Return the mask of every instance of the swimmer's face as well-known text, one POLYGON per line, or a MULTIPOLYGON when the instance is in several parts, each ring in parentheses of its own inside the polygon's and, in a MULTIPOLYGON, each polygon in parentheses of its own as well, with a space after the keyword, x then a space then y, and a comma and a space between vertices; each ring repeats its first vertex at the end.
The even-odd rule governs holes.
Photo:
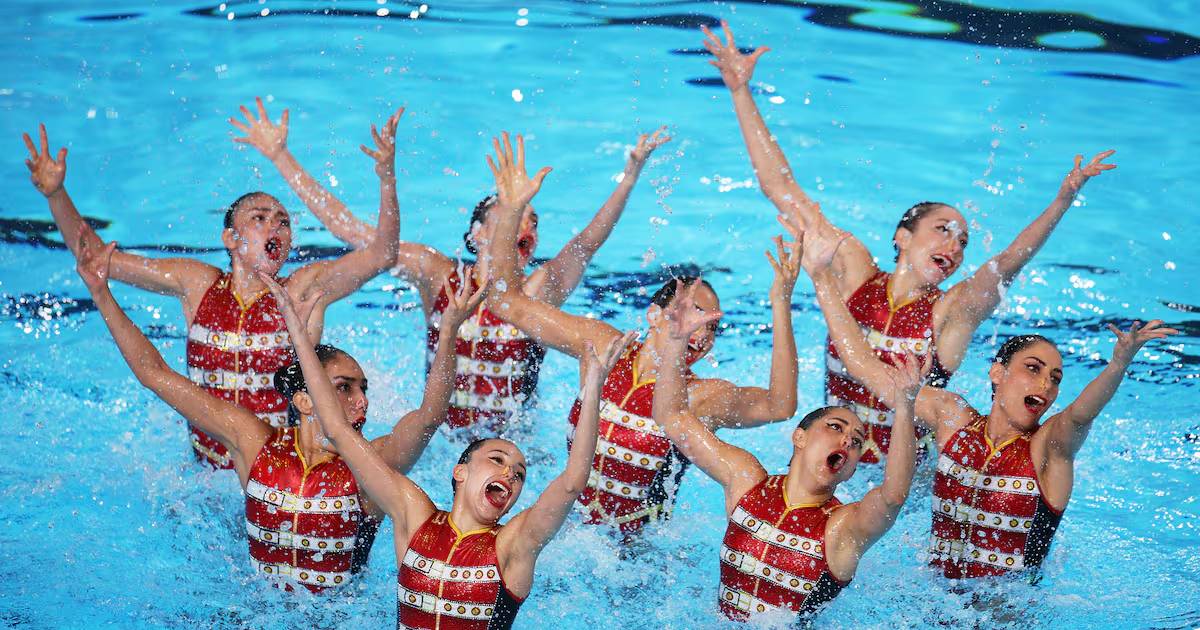
MULTIPOLYGON (((538 244, 538 217, 532 205, 527 205, 524 209, 516 241, 519 265, 523 268, 532 257, 538 244)), ((494 233, 500 219, 499 213, 495 212, 496 207, 494 203, 484 217, 484 222, 473 225, 471 234, 477 250, 481 254, 487 251, 489 244, 493 239, 494 233)))
POLYGON ((958 210, 950 206, 940 206, 921 217, 911 232, 903 227, 897 230, 895 239, 900 252, 898 265, 908 265, 931 285, 937 285, 955 273, 961 264, 969 238, 966 220, 958 210))
POLYGON ((1006 365, 995 362, 988 372, 994 388, 993 407, 998 407, 1021 431, 1031 431, 1037 427, 1040 420, 1057 398, 1063 375, 1063 361, 1060 353, 1053 345, 1040 341, 1015 353, 1006 365))
POLYGON ((332 383, 346 419, 357 428, 361 429, 366 420, 366 415, 368 408, 368 382, 362 369, 355 359, 343 354, 338 354, 325 363, 324 368, 332 383))
POLYGON ((832 488, 852 477, 860 460, 866 440, 866 428, 854 412, 844 407, 835 407, 811 423, 808 429, 797 427, 792 436, 794 448, 793 465, 800 465, 805 473, 825 487, 832 488))
POLYGON ((291 218, 278 199, 266 194, 256 194, 242 201, 232 217, 233 227, 223 231, 222 239, 231 256, 253 271, 264 271, 275 276, 286 261, 292 245, 291 218))
MULTIPOLYGON (((712 350, 720 323, 718 319, 695 331, 689 338, 685 360, 689 366, 705 356, 712 350)), ((707 312, 720 310, 719 298, 713 290, 702 283, 697 287, 693 296, 695 308, 700 311, 707 312)), ((655 329, 660 329, 665 338, 667 322, 660 307, 652 304, 647 311, 647 319, 655 329)), ((671 299, 678 299, 678 290, 676 296, 671 299)))
POLYGON ((467 463, 456 465, 452 471, 458 487, 454 499, 467 501, 467 508, 480 523, 494 524, 510 510, 519 497, 526 479, 526 460, 519 448, 508 440, 496 438, 488 440, 472 453, 467 463))

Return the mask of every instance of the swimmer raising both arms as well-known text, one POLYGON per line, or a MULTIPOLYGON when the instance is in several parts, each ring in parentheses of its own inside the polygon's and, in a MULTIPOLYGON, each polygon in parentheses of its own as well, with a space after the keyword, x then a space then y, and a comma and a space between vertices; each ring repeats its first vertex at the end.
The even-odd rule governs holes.
MULTIPOLYGON (((607 377, 602 393, 600 437, 593 470, 581 500, 590 523, 614 525, 628 535, 639 531, 646 524, 668 516, 673 505, 675 491, 688 463, 650 416, 661 352, 668 336, 662 314, 682 288, 699 282, 693 299, 705 309, 719 310, 718 296, 705 281, 694 278, 672 278, 654 294, 646 314, 649 330, 644 341, 633 344, 607 377)), ((776 272, 769 293, 772 312, 772 357, 768 388, 738 386, 727 380, 689 377, 689 407, 693 414, 704 419, 710 428, 745 428, 787 419, 795 413, 798 368, 791 314, 792 293, 799 273, 798 252, 786 253, 780 239, 776 240, 779 262, 771 262, 776 272)), ((584 356, 587 345, 605 347, 622 334, 614 327, 598 320, 572 315, 546 303, 532 300, 522 291, 515 252, 520 216, 514 212, 499 215, 490 254, 497 284, 487 301, 488 306, 540 343, 575 357, 584 356)), ((506 190, 542 183, 546 168, 532 180, 526 174, 523 138, 517 135, 515 153, 506 132, 502 141, 494 139, 496 156, 487 158, 503 198, 506 190)), ((713 349, 717 327, 716 321, 694 332, 688 344, 687 359, 689 366, 713 349)), ((571 424, 577 424, 579 402, 571 412, 571 424)))
MULTIPOLYGON (((291 345, 276 304, 257 275, 263 271, 275 278, 287 260, 292 246, 291 216, 277 199, 261 191, 241 196, 226 209, 221 240, 230 257, 228 273, 198 260, 186 258, 149 258, 116 250, 112 257, 112 278, 157 293, 180 299, 188 328, 187 359, 189 377, 213 396, 240 405, 277 427, 286 425, 288 401, 272 386, 272 373, 291 362, 291 345)), ((395 263, 399 222, 394 169, 395 129, 403 110, 398 110, 378 133, 372 125, 375 148, 360 147, 374 162, 380 181, 379 238, 366 247, 333 260, 304 264, 283 281, 291 295, 302 301, 316 292, 321 296, 307 325, 311 338, 320 339, 327 305, 358 290, 363 284, 395 263)), ((98 249, 102 242, 85 223, 64 187, 67 148, 51 158, 45 126, 39 125, 40 151, 26 133, 23 137, 31 157, 26 161, 34 185, 48 200, 50 210, 67 246, 78 257, 80 241, 98 249)), ((233 468, 233 463, 219 441, 192 425, 190 438, 197 457, 217 468, 233 468)))
MULTIPOLYGON (((892 364, 909 349, 924 361, 933 360, 929 384, 942 387, 961 363, 974 331, 996 310, 1005 289, 1044 244, 1089 179, 1116 166, 1102 162, 1115 151, 1100 152, 1085 166, 1079 154, 1050 205, 1005 248, 971 275, 943 292, 938 286, 953 275, 961 265, 968 240, 968 222, 956 208, 939 202, 920 202, 904 212, 894 232, 896 263, 893 273, 881 271, 865 246, 852 236, 841 247, 832 267, 836 290, 860 325, 869 330, 868 341, 882 360, 892 364)), ((756 63, 769 49, 761 46, 748 55, 740 53, 728 24, 723 23, 725 41, 704 27, 705 44, 731 95, 739 124, 761 189, 795 231, 805 231, 829 220, 800 186, 786 157, 755 104, 749 85, 756 63)), ((851 406, 868 425, 870 436, 863 462, 878 462, 887 451, 891 409, 845 371, 833 343, 827 342, 826 396, 828 404, 851 406)))
MULTIPOLYGON (((76 246, 78 270, 121 353, 140 383, 225 447, 245 493, 245 516, 251 562, 255 569, 291 591, 298 585, 314 592, 346 584, 365 564, 383 509, 366 495, 341 454, 313 419, 314 408, 308 385, 297 364, 281 368, 274 376, 275 385, 289 396, 289 414, 299 421, 292 427, 270 427, 247 409, 212 395, 172 369, 116 302, 108 286, 115 243, 105 246, 95 234, 78 234, 76 246)), ((359 434, 367 415, 367 380, 359 364, 346 353, 330 346, 303 347, 317 361, 318 380, 332 391, 331 379, 337 384, 332 403, 354 422, 345 424, 385 466, 406 472, 417 460, 445 416, 453 381, 454 347, 451 336, 439 347, 420 407, 404 416, 389 434, 368 442, 359 434)), ((468 297, 463 290, 454 295, 443 321, 447 331, 456 328, 483 301, 483 289, 468 297)), ((323 295, 312 292, 301 305, 304 321, 311 321, 311 311, 323 302, 323 295)), ((290 296, 265 269, 259 279, 276 288, 275 297, 290 306, 290 296)), ((307 331, 301 329, 300 344, 308 344, 307 331)))
MULTIPOLYGON (((494 312, 483 307, 460 332, 458 379, 446 425, 456 429, 468 429, 460 435, 494 434, 506 427, 510 417, 530 402, 535 389, 544 349, 494 312)), ((642 169, 653 152, 671 139, 663 127, 651 134, 640 134, 616 187, 588 224, 551 259, 523 279, 522 289, 527 297, 559 307, 580 282, 591 259, 608 238, 621 216, 642 169)), ((377 229, 356 218, 342 202, 307 172, 288 149, 289 111, 285 109, 278 125, 272 122, 259 98, 256 117, 243 107, 246 123, 230 118, 230 123, 244 134, 234 140, 254 147, 273 163, 288 184, 316 217, 339 239, 358 249, 373 243, 377 229)), ((412 283, 420 296, 426 319, 428 356, 432 356, 439 335, 438 320, 447 300, 442 285, 457 287, 466 277, 474 288, 488 271, 485 259, 463 266, 453 258, 425 245, 402 240, 392 273, 412 283)), ((463 241, 471 255, 486 251, 496 225, 496 197, 492 194, 475 205, 463 241)), ((538 244, 538 216, 531 205, 523 210, 516 246, 519 269, 526 269, 538 244)))
MULTIPOLYGON (((464 630, 510 628, 520 606, 531 592, 536 559, 565 521, 587 481, 596 441, 600 390, 606 375, 633 337, 633 332, 612 339, 598 357, 590 343, 580 365, 582 410, 578 436, 570 452, 564 472, 547 486, 534 503, 501 526, 498 521, 513 508, 523 489, 527 472, 524 455, 514 443, 498 438, 476 440, 466 448, 452 472, 453 503, 449 512, 438 509, 419 486, 386 462, 352 426, 316 354, 306 342, 303 321, 280 286, 271 283, 296 342, 296 349, 322 429, 350 466, 369 498, 393 519, 395 534, 394 544, 399 567, 397 627, 464 630)), ((512 209, 519 212, 537 188, 515 189, 512 197, 501 194, 501 205, 518 202, 512 209)))
MULTIPOLYGON (((1141 327, 1136 321, 1127 333, 1108 325, 1117 338, 1110 362, 1069 405, 1040 423, 1057 398, 1064 374, 1062 356, 1052 341, 1039 335, 1017 335, 1002 343, 988 372, 992 387, 992 405, 988 414, 981 414, 961 396, 933 387, 923 387, 915 400, 916 421, 932 432, 940 454, 933 486, 933 520, 930 547, 930 561, 950 579, 991 576, 1038 567, 1044 559, 1074 487, 1074 460, 1087 437, 1095 419, 1114 395, 1134 357, 1145 343, 1179 333, 1156 319, 1141 327)), ((832 262, 845 235, 834 230, 805 234, 805 267, 813 279, 830 334, 850 373, 889 406, 898 400, 891 388, 895 370, 876 356, 840 296, 832 262)))
POLYGON ((866 442, 864 426, 850 408, 832 406, 808 412, 791 435, 793 450, 786 474, 769 475, 759 460, 747 451, 722 441, 688 408, 686 347, 693 332, 720 317, 720 312, 700 308, 694 301, 695 285, 690 286, 665 311, 668 332, 652 415, 682 453, 723 488, 728 523, 720 553, 719 609, 732 620, 745 621, 760 615, 791 611, 803 617, 811 616, 850 582, 864 553, 890 529, 907 497, 914 473, 916 448, 912 401, 922 384, 916 357, 910 353, 886 386, 897 410, 892 453, 886 464, 883 481, 857 502, 843 504, 833 496, 840 484, 853 476, 866 442))

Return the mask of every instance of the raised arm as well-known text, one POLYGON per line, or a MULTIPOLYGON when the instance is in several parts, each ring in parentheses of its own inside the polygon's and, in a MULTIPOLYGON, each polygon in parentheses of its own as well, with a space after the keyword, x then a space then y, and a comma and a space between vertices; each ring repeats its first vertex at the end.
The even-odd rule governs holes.
POLYGON ((1165 326, 1163 320, 1153 320, 1142 327, 1136 321, 1128 332, 1122 332, 1110 323, 1109 328, 1117 337, 1111 360, 1098 376, 1089 383, 1075 400, 1060 412, 1048 420, 1038 432, 1036 439, 1046 439, 1047 453, 1051 458, 1072 461, 1086 439, 1094 420, 1112 398, 1122 381, 1129 366, 1139 350, 1150 340, 1161 339, 1179 332, 1175 329, 1165 326))
MULTIPOLYGON (((50 211, 68 248, 78 259, 81 249, 81 243, 97 251, 105 246, 100 238, 86 223, 64 187, 66 168, 67 149, 61 147, 56 157, 50 157, 47 133, 44 125, 39 125, 40 150, 27 133, 22 136, 29 153, 26 164, 31 174, 31 182, 47 199, 50 211)), ((214 280, 219 271, 214 267, 194 260, 181 258, 148 258, 115 250, 111 257, 109 272, 112 278, 152 292, 182 298, 195 289, 202 291, 214 280)))
POLYGON ((798 243, 785 243, 781 237, 775 237, 778 261, 767 251, 766 256, 774 271, 774 279, 768 295, 772 306, 773 330, 773 345, 769 389, 736 386, 727 381, 716 379, 704 380, 692 390, 692 412, 715 423, 715 427, 732 427, 747 428, 790 418, 796 412, 798 367, 794 332, 792 328, 792 299, 794 287, 799 273, 801 249, 798 243))
POLYGON ((694 292, 699 283, 695 282, 683 289, 665 310, 668 326, 668 338, 655 387, 652 413, 655 423, 659 425, 678 449, 724 489, 726 513, 730 512, 745 493, 766 476, 766 472, 756 458, 747 451, 722 441, 689 409, 685 357, 688 340, 693 332, 722 316, 720 312, 705 312, 694 305, 694 292))
MULTIPOLYGON (((141 384, 153 392, 197 427, 215 438, 230 452, 242 483, 248 478, 249 464, 270 435, 269 427, 248 410, 208 394, 185 377, 171 369, 158 351, 130 319, 116 301, 109 288, 110 261, 116 246, 115 242, 104 245, 95 234, 80 234, 75 242, 78 255, 77 269, 125 361, 141 384)), ((85 226, 84 231, 92 231, 85 226)))
POLYGON ((835 575, 844 576, 853 575, 863 554, 891 528, 909 493, 915 470, 916 458, 916 440, 914 424, 914 402, 923 384, 917 357, 909 352, 902 367, 891 372, 892 381, 892 398, 897 401, 891 441, 882 483, 869 491, 860 501, 853 503, 838 511, 827 539, 829 543, 829 564, 835 575))
POLYGON ((538 191, 550 167, 544 167, 532 179, 527 176, 525 168, 523 138, 517 135, 518 152, 514 155, 508 134, 503 133, 503 144, 495 138, 496 158, 486 157, 496 181, 499 199, 492 211, 500 214, 485 261, 491 272, 495 289, 489 294, 487 305, 489 309, 527 334, 537 342, 578 358, 585 356, 587 342, 594 347, 606 348, 622 334, 611 326, 600 321, 567 314, 556 307, 527 297, 522 290, 523 280, 517 267, 516 239, 522 211, 538 191))
POLYGON ((481 304, 491 283, 486 277, 473 295, 469 293, 470 283, 462 282, 456 293, 447 282, 444 288, 449 300, 440 320, 440 334, 433 362, 428 373, 424 395, 421 406, 405 415, 394 427, 390 434, 376 439, 373 443, 377 450, 390 467, 401 473, 407 473, 419 458, 438 427, 445 420, 456 377, 456 359, 455 348, 460 326, 481 304))
POLYGON ((1001 300, 1003 288, 1008 286, 1045 243, 1088 180, 1104 171, 1114 169, 1117 165, 1102 163, 1116 151, 1108 150, 1096 155, 1086 166, 1082 165, 1083 155, 1076 155, 1074 168, 1066 175, 1053 201, 1035 220, 1022 230, 1009 246, 978 269, 974 274, 951 289, 948 303, 949 309, 946 321, 938 335, 940 356, 946 364, 953 367, 960 363, 972 336, 979 324, 989 317, 1001 300))
POLYGON ((377 274, 390 268, 395 264, 398 251, 399 217, 394 164, 395 159, 395 130, 404 109, 400 109, 389 119, 380 133, 372 124, 371 131, 376 149, 361 145, 361 150, 375 161, 375 170, 380 180, 380 196, 379 225, 374 237, 366 247, 352 251, 333 261, 313 263, 298 270, 292 277, 302 295, 307 291, 316 290, 323 294, 323 303, 318 306, 318 313, 323 311, 323 307, 352 293, 377 274))
POLYGON ((255 97, 257 116, 243 105, 240 109, 245 121, 230 117, 229 123, 245 135, 232 139, 238 143, 246 144, 255 148, 275 166, 293 191, 325 227, 337 238, 355 248, 365 248, 374 240, 376 229, 354 216, 341 201, 314 178, 302 167, 287 147, 287 139, 289 128, 289 109, 284 109, 279 124, 274 124, 270 119, 261 98, 255 97))
POLYGON ((275 279, 264 273, 259 273, 260 278, 270 288, 282 312, 304 376, 308 400, 312 405, 311 413, 317 417, 325 436, 349 467, 359 485, 370 499, 384 512, 392 517, 398 534, 407 534, 409 524, 422 513, 432 513, 433 504, 421 489, 404 475, 392 469, 366 439, 348 421, 339 403, 331 381, 317 356, 304 324, 309 318, 310 313, 297 311, 310 310, 318 300, 312 299, 298 307, 287 292, 275 279))
POLYGON ((530 579, 534 560, 562 526, 579 496, 585 487, 591 470, 598 436, 598 421, 601 390, 608 373, 636 333, 630 332, 614 339, 599 356, 590 343, 580 365, 581 399, 581 413, 564 472, 547 485, 533 505, 515 516, 502 531, 509 557, 506 573, 513 575, 509 567, 528 566, 530 579))
POLYGON ((642 134, 629 156, 621 178, 613 192, 583 231, 570 240, 560 252, 531 276, 530 282, 540 282, 536 299, 555 306, 561 305, 580 282, 589 263, 600 247, 605 243, 625 209, 629 197, 647 160, 654 150, 672 139, 665 133, 667 127, 663 127, 650 134, 642 134), (543 278, 535 279, 540 274, 543 278))

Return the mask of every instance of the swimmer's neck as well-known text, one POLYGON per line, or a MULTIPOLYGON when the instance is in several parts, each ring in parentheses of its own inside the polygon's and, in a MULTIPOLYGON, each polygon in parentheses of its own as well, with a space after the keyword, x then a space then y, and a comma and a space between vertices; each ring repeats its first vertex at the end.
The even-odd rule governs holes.
POLYGON ((988 439, 993 445, 1002 444, 1026 432, 1012 420, 1005 410, 998 405, 993 405, 985 421, 985 432, 988 439))
POLYGON ((835 487, 824 487, 814 483, 812 475, 804 473, 796 463, 799 458, 794 456, 786 475, 784 488, 787 502, 789 507, 804 505, 822 505, 833 497, 835 487))
POLYGON ((231 289, 244 300, 267 290, 267 287, 258 276, 257 272, 235 258, 231 261, 230 280, 231 289))
POLYGON ((463 495, 455 494, 451 509, 449 513, 451 521, 460 534, 490 529, 497 526, 499 523, 490 523, 482 522, 476 519, 466 505, 466 499, 463 495))
POLYGON ((902 257, 888 281, 887 290, 892 303, 896 305, 905 304, 913 301, 936 289, 936 284, 931 285, 914 270, 911 265, 904 262, 902 257))
POLYGON ((320 430, 318 419, 314 416, 302 416, 300 422, 295 431, 297 448, 303 457, 307 467, 310 468, 320 463, 338 456, 337 451, 320 430))

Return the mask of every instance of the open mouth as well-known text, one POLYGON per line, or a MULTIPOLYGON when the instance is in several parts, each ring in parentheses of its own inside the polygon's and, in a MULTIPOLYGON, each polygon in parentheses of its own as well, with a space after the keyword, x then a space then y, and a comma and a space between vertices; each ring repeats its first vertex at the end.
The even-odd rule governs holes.
POLYGON ((1027 410, 1032 414, 1037 415, 1041 413, 1049 402, 1043 397, 1035 395, 1029 395, 1024 398, 1024 403, 1027 410))
POLYGON ((517 246, 518 251, 522 256, 529 257, 532 253, 532 240, 526 237, 518 239, 517 246))
POLYGON ((838 473, 848 460, 848 453, 843 450, 839 450, 832 453, 827 457, 826 464, 831 472, 838 473))
POLYGON ((266 241, 264 248, 267 255, 273 260, 280 260, 283 255, 282 241, 276 237, 272 237, 266 241))
POLYGON ((492 481, 487 484, 485 488, 485 496, 488 502, 494 507, 498 509, 502 509, 506 506, 511 495, 511 489, 508 485, 501 481, 492 481))
POLYGON ((931 256, 931 258, 935 265, 945 273, 949 273, 953 265, 953 261, 949 258, 940 254, 935 254, 931 256))

